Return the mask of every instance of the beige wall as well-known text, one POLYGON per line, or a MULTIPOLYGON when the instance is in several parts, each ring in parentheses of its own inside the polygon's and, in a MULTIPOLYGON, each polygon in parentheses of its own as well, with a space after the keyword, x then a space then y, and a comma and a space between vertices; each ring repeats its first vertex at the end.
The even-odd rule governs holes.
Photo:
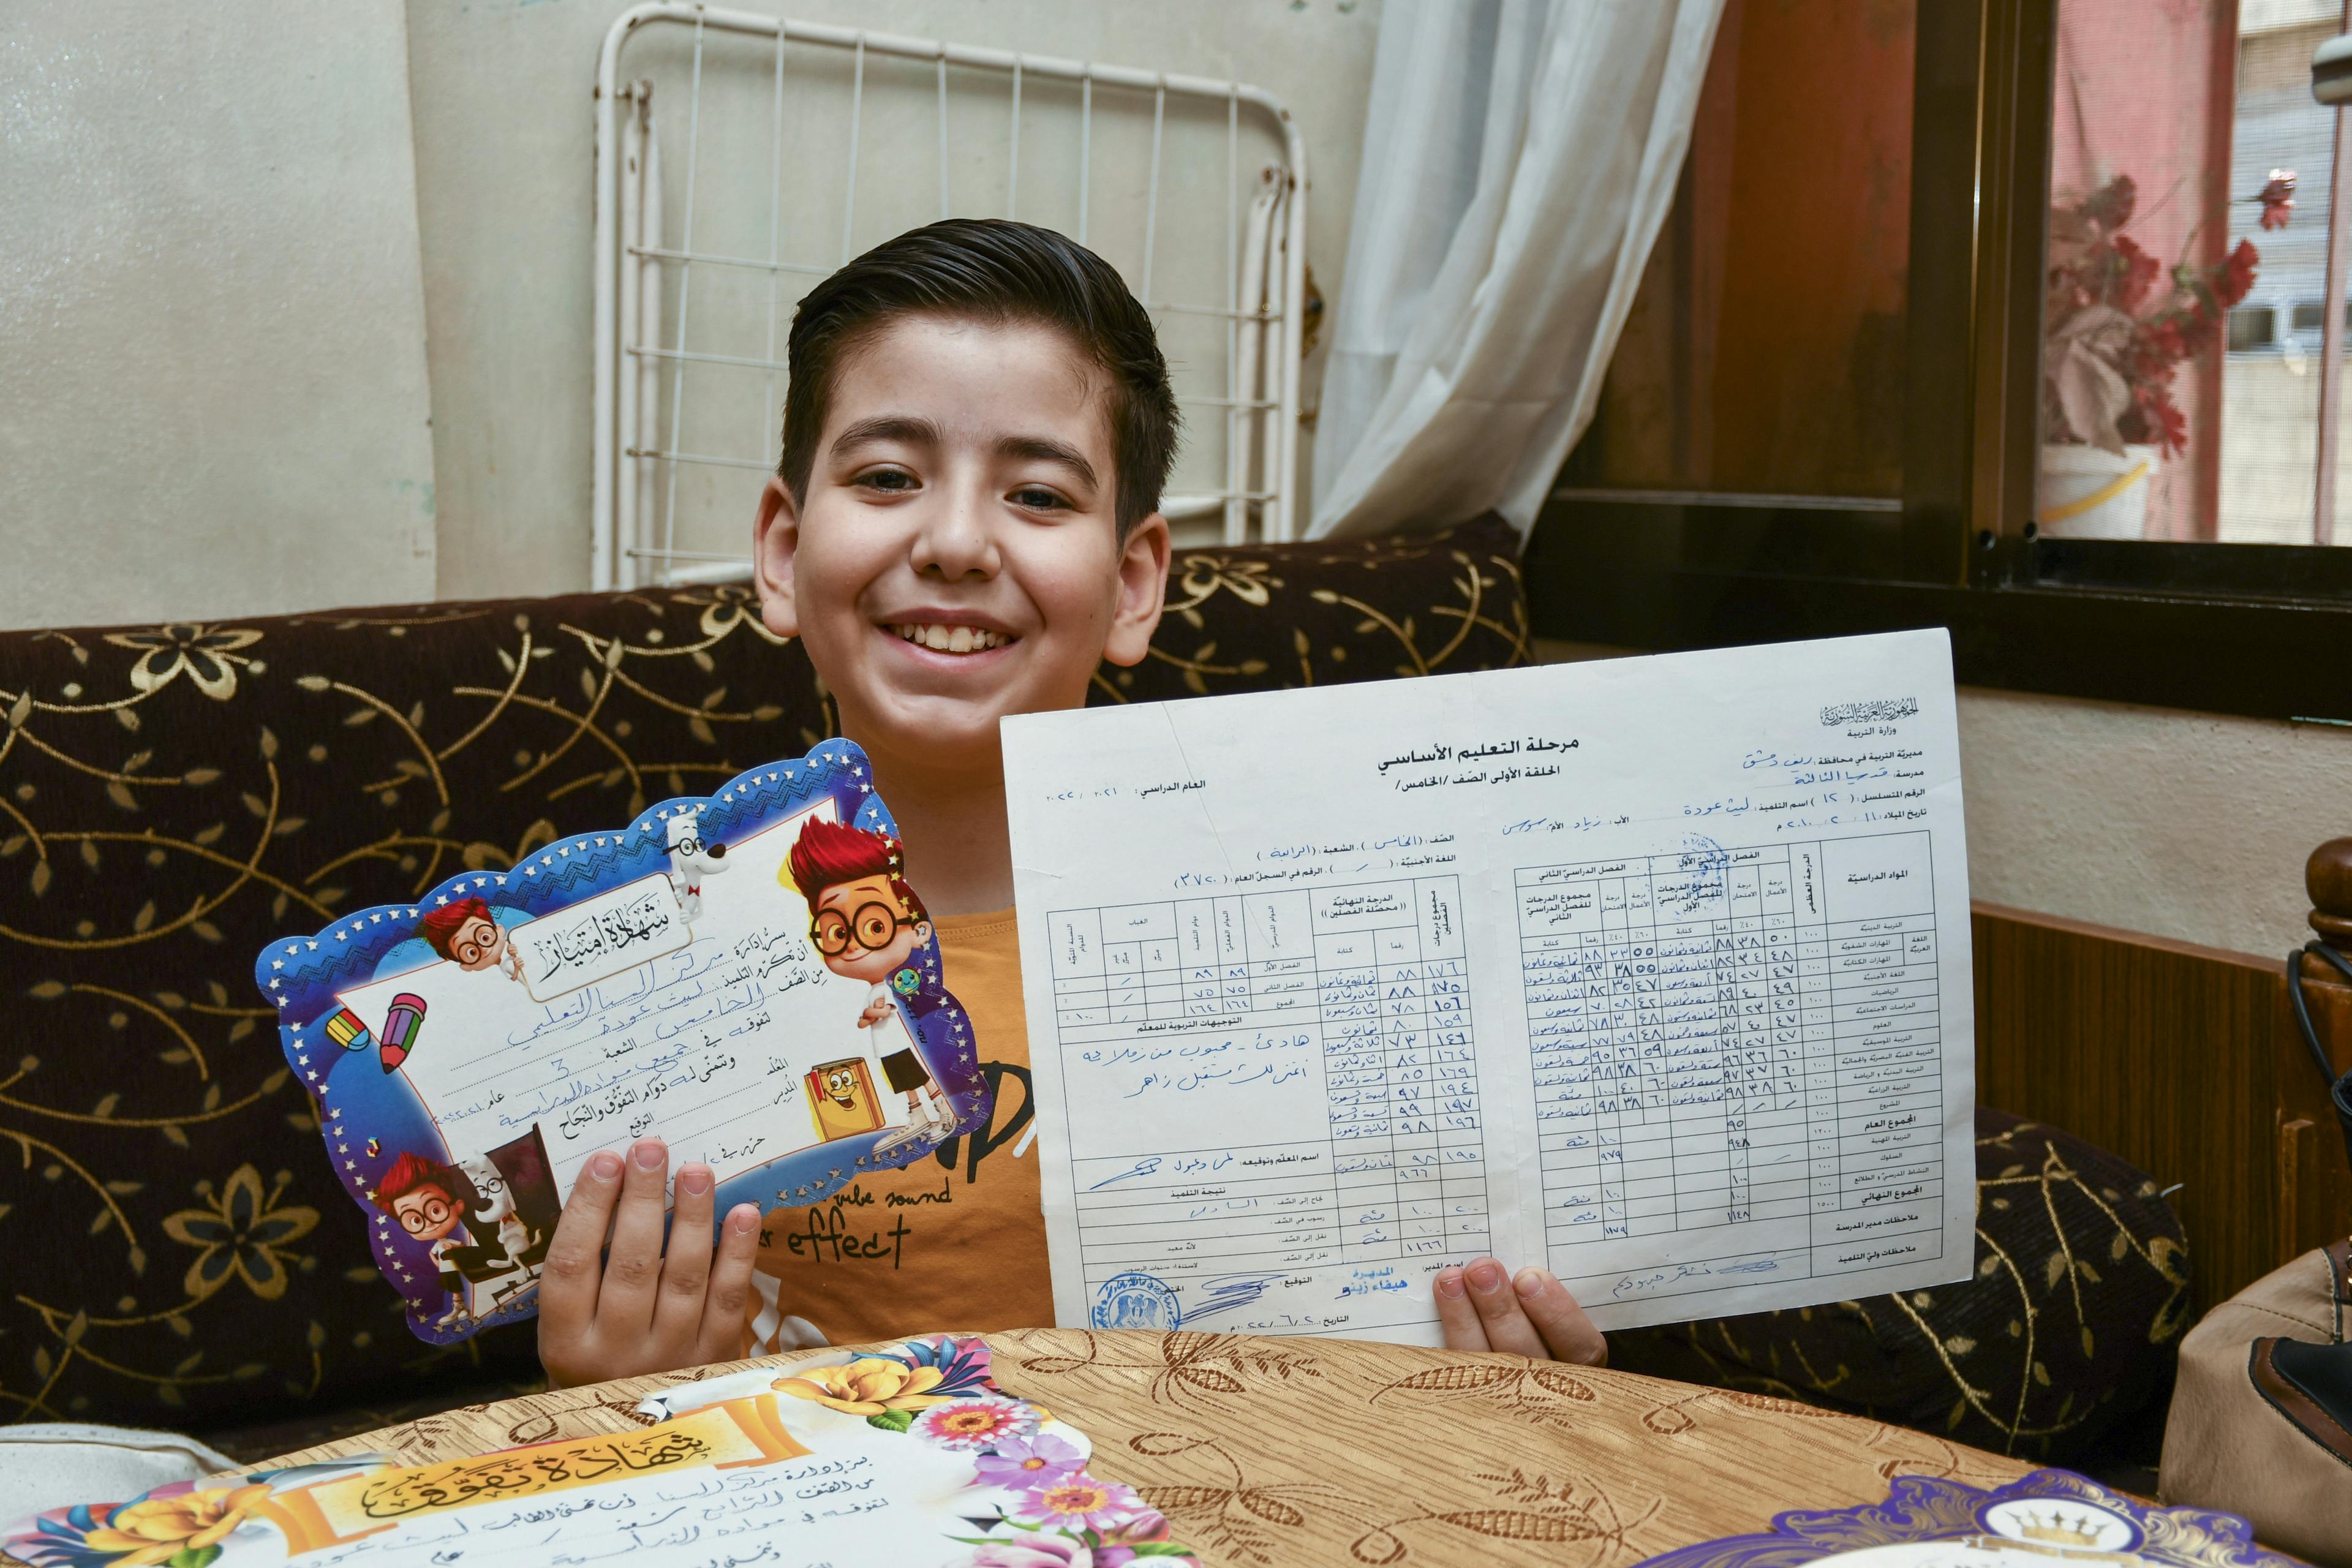
MULTIPOLYGON (((2225 542, 2312 544, 2318 429, 2318 353, 2304 353, 2299 347, 2292 356, 2231 355, 2225 366, 2219 538, 2225 542)), ((2338 406, 2336 542, 2352 541, 2352 407, 2338 406)), ((2283 320, 2288 305, 2279 304, 2283 320)))
POLYGON ((435 586, 434 491, 402 4, 397 0, 244 0, 227 10, 164 0, 78 0, 72 5, 12 5, 0 21, 0 627, 205 617, 432 596, 435 586))
MULTIPOLYGON (((591 479, 591 89, 599 43, 627 1, 412 0, 409 45, 436 430, 441 594, 463 596, 572 590, 588 584, 591 479)), ((1327 298, 1339 285, 1377 26, 1379 0, 740 0, 740 8, 1020 50, 1249 81, 1286 99, 1307 133, 1310 182, 1308 257, 1327 298)), ((707 163, 697 199, 697 247, 766 254, 767 89, 762 46, 717 40, 706 77, 707 137, 725 141, 718 109, 730 90, 755 110, 751 132, 707 163)), ((937 214, 936 120, 922 91, 888 100, 877 63, 869 80, 856 237, 859 249, 937 214)), ((768 450, 759 378, 691 367, 686 449, 768 450)), ((1053 95, 1032 79, 1024 119, 1022 216, 1069 227, 1074 142, 1044 120, 1053 95)), ((680 547, 740 550, 760 477, 746 470, 688 470, 682 481, 680 547)), ((839 258, 837 169, 788 153, 785 187, 797 193, 784 212, 785 255, 830 264, 839 258)), ((960 182, 1010 121, 991 87, 956 80, 952 110, 960 182)), ((1097 178, 1089 240, 1124 266, 1141 231, 1136 191, 1097 178)), ((794 91, 786 142, 839 125, 838 111, 794 91)), ((663 122, 671 224, 683 205, 684 126, 663 122)), ((765 357, 763 342, 695 338, 689 348, 765 357)), ((992 186, 956 193, 960 210, 996 211, 992 186)), ((1185 237, 1160 234, 1162 277, 1185 237)), ((625 78, 656 58, 633 41, 625 78)), ((724 274, 697 269, 697 290, 726 287, 724 274)))
POLYGON ((1958 710, 1973 894, 1981 899, 2269 956, 2308 940, 2303 865, 2317 843, 2352 833, 2352 730, 1964 689, 1958 710))
MULTIPOLYGON (((2206 715, 2162 709, 1963 688, 1958 707, 1973 898, 2230 949, 2278 956, 2308 938, 2301 871, 2311 849, 2328 837, 2352 835, 2352 729, 2206 715)), ((1627 650, 1539 640, 1538 657, 1548 662, 1624 656, 1627 650)))

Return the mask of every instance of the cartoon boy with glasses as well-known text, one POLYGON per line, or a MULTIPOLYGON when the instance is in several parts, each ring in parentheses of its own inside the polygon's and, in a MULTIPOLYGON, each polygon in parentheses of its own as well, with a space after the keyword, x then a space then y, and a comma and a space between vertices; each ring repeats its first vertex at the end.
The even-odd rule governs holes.
POLYGON ((467 897, 427 911, 419 921, 417 932, 435 952, 469 973, 496 969, 516 982, 522 981, 520 958, 487 901, 478 897, 467 897))
POLYGON ((948 1136, 953 1120, 900 1010, 920 989, 920 978, 910 961, 931 940, 932 929, 920 900, 900 875, 903 858, 895 837, 833 822, 811 820, 789 854, 783 874, 809 903, 811 941, 832 973, 866 982, 872 989, 858 1026, 874 1029, 897 1021, 904 1047, 885 1052, 877 1035, 877 1052, 890 1089, 905 1095, 917 1134, 934 1142, 948 1136))
POLYGON ((471 1240, 459 1229, 467 1213, 463 1177, 451 1168, 407 1151, 395 1159, 370 1196, 379 1209, 396 1219, 404 1232, 415 1240, 430 1243, 430 1254, 443 1287, 450 1295, 452 1306, 436 1326, 446 1327, 466 1312, 466 1282, 457 1256, 471 1240))

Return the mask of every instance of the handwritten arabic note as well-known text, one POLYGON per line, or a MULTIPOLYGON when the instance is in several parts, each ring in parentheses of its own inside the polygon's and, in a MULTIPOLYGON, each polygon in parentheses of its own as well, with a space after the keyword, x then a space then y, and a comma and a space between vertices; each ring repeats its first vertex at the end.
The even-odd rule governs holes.
POLYGON ((1960 782, 1948 639, 1937 631, 1027 717, 1006 721, 1007 772, 1057 1320, 1063 1323, 1437 1340, 1429 1277, 1482 1254, 1551 1267, 1605 1328, 1788 1307, 1960 1279, 1971 1263, 1973 1037, 1960 782))

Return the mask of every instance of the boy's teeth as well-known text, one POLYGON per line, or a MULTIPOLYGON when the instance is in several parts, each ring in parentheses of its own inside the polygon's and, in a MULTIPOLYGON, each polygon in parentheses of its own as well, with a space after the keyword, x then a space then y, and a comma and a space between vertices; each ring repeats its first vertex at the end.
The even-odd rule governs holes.
POLYGON ((936 624, 903 624, 891 628, 903 638, 938 651, 962 654, 995 648, 1011 639, 987 629, 964 625, 950 626, 936 624))

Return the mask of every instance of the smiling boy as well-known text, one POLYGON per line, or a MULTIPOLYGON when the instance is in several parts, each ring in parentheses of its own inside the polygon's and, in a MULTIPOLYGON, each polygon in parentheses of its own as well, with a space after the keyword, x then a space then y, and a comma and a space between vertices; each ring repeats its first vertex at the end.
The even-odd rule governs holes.
MULTIPOLYGON (((1005 715, 1080 707, 1099 663, 1140 663, 1160 616, 1171 545, 1159 500, 1176 447, 1176 405, 1148 315, 1106 262, 1062 236, 1015 222, 953 219, 908 233, 845 266, 801 301, 791 332, 782 462, 759 500, 754 563, 767 626, 801 640, 837 705, 842 732, 864 748, 904 837, 903 879, 924 888, 951 986, 971 1016, 995 1099, 992 1123, 899 1172, 862 1179, 821 1206, 729 1213, 712 1249, 711 1172, 698 1163, 680 1168, 668 1256, 661 1247, 667 1152, 655 1139, 587 1162, 560 1223, 541 1288, 540 1353, 554 1383, 577 1384, 810 1344, 1051 1323, 1053 1313, 1036 1162, 1022 1135, 1033 1128, 999 724, 1005 715)), ((1450 1346, 1597 1363, 1605 1342, 1556 1278, 1484 1258, 1435 1277, 1436 1306, 1450 1346)))

